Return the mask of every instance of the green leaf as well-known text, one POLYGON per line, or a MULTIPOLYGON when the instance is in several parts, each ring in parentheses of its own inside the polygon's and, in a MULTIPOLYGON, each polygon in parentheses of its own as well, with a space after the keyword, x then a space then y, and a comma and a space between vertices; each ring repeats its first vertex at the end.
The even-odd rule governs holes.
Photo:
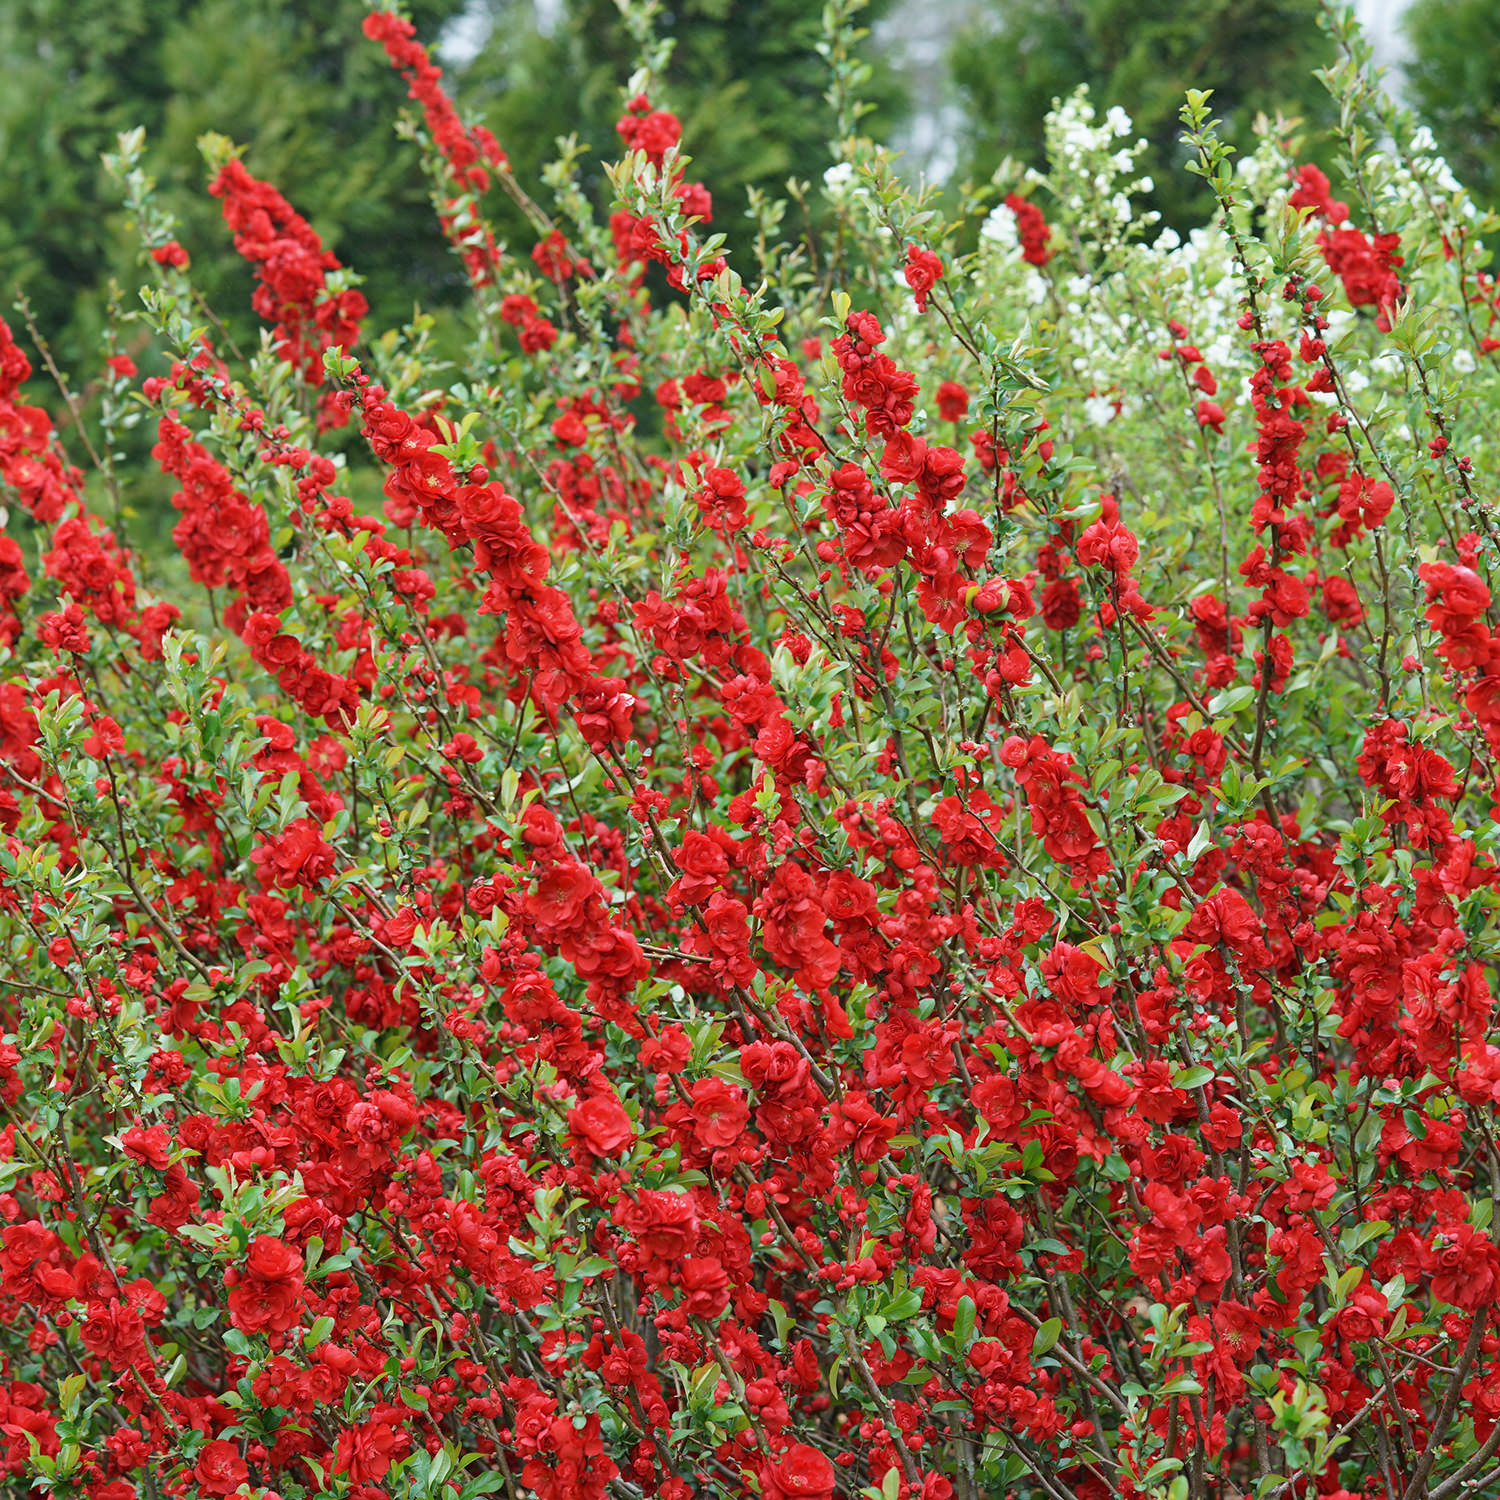
POLYGON ((953 1336, 955 1347, 965 1351, 973 1339, 976 1324, 977 1308, 974 1299, 968 1296, 962 1296, 958 1301, 955 1313, 953 1336))
POLYGON ((1180 1375, 1161 1388, 1161 1395, 1186 1394, 1201 1394, 1203 1389, 1200 1383, 1188 1375, 1180 1375))
POLYGON ((1376 1220, 1351 1228, 1341 1238, 1342 1247, 1346 1254, 1352 1254, 1370 1242, 1390 1232, 1392 1225, 1384 1220, 1376 1220))
POLYGON ((885 1317, 890 1321, 900 1321, 913 1316, 921 1310, 923 1298, 921 1289, 913 1287, 908 1289, 893 1300, 884 1310, 885 1317))
POLYGON ((497 1469, 479 1476, 461 1490, 461 1500, 475 1500, 476 1497, 493 1492, 503 1487, 507 1477, 497 1469))
POLYGON ((1216 1076, 1213 1068, 1201 1065, 1186 1068, 1173 1077, 1173 1086, 1178 1089, 1189 1090, 1201 1088, 1213 1080, 1216 1076))
POLYGON ((1032 1357, 1037 1358, 1047 1353, 1059 1342, 1063 1328, 1063 1322, 1061 1318, 1054 1317, 1047 1320, 1037 1330, 1033 1344, 1032 1357))

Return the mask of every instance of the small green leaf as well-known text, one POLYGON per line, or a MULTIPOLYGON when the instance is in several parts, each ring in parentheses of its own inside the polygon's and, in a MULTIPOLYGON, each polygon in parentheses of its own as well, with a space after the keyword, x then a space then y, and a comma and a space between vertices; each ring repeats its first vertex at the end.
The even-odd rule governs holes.
POLYGON ((890 1321, 899 1321, 913 1316, 920 1311, 923 1298, 921 1289, 913 1287, 908 1289, 893 1300, 884 1310, 885 1317, 890 1321))
POLYGON ((1047 1320, 1037 1330, 1033 1344, 1032 1357, 1037 1358, 1044 1355, 1054 1347, 1060 1339, 1063 1327, 1062 1319, 1054 1317, 1047 1320))
POLYGON ((1216 1075, 1211 1067, 1199 1065, 1187 1068, 1174 1076, 1173 1085, 1177 1089, 1190 1090, 1201 1088, 1213 1080, 1216 1075))
POLYGON ((953 1336, 955 1344, 961 1350, 966 1350, 973 1338, 976 1324, 977 1309, 974 1299, 968 1296, 962 1296, 958 1301, 955 1313, 953 1336))

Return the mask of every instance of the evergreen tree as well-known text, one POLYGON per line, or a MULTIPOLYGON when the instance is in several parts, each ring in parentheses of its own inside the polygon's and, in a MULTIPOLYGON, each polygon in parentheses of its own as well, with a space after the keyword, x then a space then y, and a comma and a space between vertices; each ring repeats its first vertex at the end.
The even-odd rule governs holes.
MULTIPOLYGON (((138 279, 112 187, 99 164, 119 131, 143 124, 148 133, 148 166, 180 216, 197 283, 236 336, 254 338, 250 271, 232 250, 196 146, 199 134, 214 130, 247 147, 247 166, 282 190, 364 282, 378 323, 406 317, 414 299, 431 308, 461 293, 463 279, 438 230, 413 148, 394 134, 406 90, 377 48, 361 37, 364 0, 327 0, 316 7, 293 0, 11 0, 0 8, 0 200, 0 305, 21 285, 65 365, 92 370, 111 274, 132 298, 138 279)), ((717 227, 744 244, 746 188, 784 195, 787 178, 815 179, 826 166, 833 123, 819 42, 821 13, 801 0, 678 0, 657 22, 678 43, 661 92, 682 118, 694 176, 713 187, 717 227)), ((430 46, 457 15, 488 28, 488 41, 450 78, 464 108, 496 129, 522 181, 533 184, 560 136, 575 134, 589 146, 587 184, 599 196, 609 191, 598 164, 621 149, 614 127, 638 51, 612 0, 567 0, 555 32, 543 35, 528 0, 415 0, 405 8, 430 46)), ((488 207, 502 231, 525 244, 526 226, 498 192, 488 207)), ((888 69, 877 69, 871 92, 889 121, 899 98, 888 69)))
MULTIPOLYGON (((19 282, 65 363, 92 371, 109 275, 117 275, 132 298, 137 279, 113 190, 99 162, 121 130, 143 124, 150 142, 147 164, 184 220, 182 239, 193 257, 197 281, 236 332, 250 333, 250 272, 233 252, 195 143, 200 132, 217 130, 248 146, 247 161, 257 175, 275 182, 353 268, 364 275, 371 303, 395 317, 407 315, 414 297, 429 303, 462 282, 437 229, 411 147, 397 139, 392 126, 406 89, 360 32, 362 0, 326 0, 315 7, 292 0, 9 0, 0 13, 0 197, 0 302, 8 306, 19 282)), ((462 0, 420 0, 409 8, 428 37, 462 7, 462 0)))
POLYGON ((1413 55, 1405 66, 1405 92, 1413 108, 1431 126, 1440 148, 1460 181, 1487 207, 1500 200, 1500 32, 1494 0, 1415 0, 1402 21, 1413 55))
POLYGON ((1036 165, 1042 158, 1043 121, 1054 100, 1086 82, 1098 107, 1123 106, 1150 147, 1142 162, 1156 184, 1150 205, 1179 229, 1201 224, 1209 209, 1203 184, 1185 171, 1187 152, 1179 143, 1178 113, 1187 87, 1210 88, 1225 139, 1251 150, 1253 112, 1278 110, 1316 126, 1332 118, 1327 94, 1312 73, 1331 59, 1331 45, 1317 25, 1318 0, 1203 0, 1199 5, 1143 8, 1136 0, 1004 0, 964 31, 953 51, 953 73, 964 104, 968 174, 986 179, 1006 155, 1036 165))
MULTIPOLYGON (((828 146, 836 126, 827 100, 828 68, 816 49, 823 33, 821 7, 803 0, 673 0, 656 18, 657 33, 675 38, 673 55, 653 102, 676 112, 683 122, 683 149, 692 159, 691 177, 708 185, 716 202, 713 229, 729 236, 731 253, 744 248, 752 232, 744 217, 748 188, 784 199, 789 178, 816 183, 832 160, 828 146)), ((609 192, 598 163, 614 158, 621 148, 615 126, 639 51, 613 0, 568 0, 551 35, 541 35, 532 23, 535 8, 524 0, 503 1, 494 11, 490 39, 464 71, 462 95, 499 137, 523 182, 532 180, 542 164, 556 155, 556 138, 575 134, 585 145, 586 186, 601 195, 609 192)), ((873 70, 866 97, 877 107, 860 128, 879 138, 899 115, 904 103, 891 65, 866 43, 866 58, 873 70)), ((888 9, 889 0, 878 0, 860 14, 866 27, 888 9)))

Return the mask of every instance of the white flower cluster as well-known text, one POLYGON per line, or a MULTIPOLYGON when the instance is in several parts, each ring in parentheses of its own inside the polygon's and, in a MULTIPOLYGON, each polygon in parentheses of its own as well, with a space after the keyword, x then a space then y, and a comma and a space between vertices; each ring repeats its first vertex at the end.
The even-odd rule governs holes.
MULTIPOLYGON (((1429 127, 1422 125, 1413 134, 1409 144, 1414 172, 1445 194, 1452 195, 1463 194, 1467 200, 1466 192, 1455 176, 1446 160, 1438 153, 1435 139, 1429 127)), ((1470 202, 1468 212, 1475 212, 1470 202)))
POLYGON ((1017 250, 1019 246, 1019 234, 1014 212, 1002 202, 991 210, 981 225, 979 232, 981 242, 1003 251, 1017 250))
MULTIPOLYGON (((1135 468, 1132 445, 1195 442, 1202 423, 1208 441, 1219 442, 1211 401, 1242 431, 1257 359, 1244 326, 1245 269, 1218 219, 1190 232, 1157 226, 1138 198, 1153 187, 1140 165, 1145 148, 1124 108, 1096 106, 1085 87, 1058 101, 1046 123, 1047 166, 1017 182, 1017 165, 1004 162, 993 182, 1001 196, 1016 187, 1030 195, 1052 226, 1054 259, 1041 268, 1025 262, 1017 214, 1002 201, 980 223, 973 261, 974 316, 1017 346, 1049 351, 1047 416, 1061 435, 1106 464, 1135 468), (1205 369, 1194 380, 1197 357, 1184 361, 1169 351, 1174 344, 1193 344, 1205 369)), ((1311 160, 1334 171, 1333 196, 1349 203, 1352 228, 1397 233, 1405 262, 1399 274, 1417 306, 1444 308, 1448 329, 1444 375, 1470 389, 1473 376, 1500 365, 1474 346, 1490 328, 1488 306, 1465 319, 1461 299, 1483 257, 1472 226, 1477 211, 1425 129, 1393 128, 1380 149, 1361 150, 1353 181, 1328 147, 1298 147, 1269 125, 1236 157, 1230 219, 1251 275, 1272 286, 1279 276, 1273 248, 1295 219, 1286 209, 1301 166, 1311 160), (1462 268, 1439 253, 1461 227, 1466 254, 1462 268)), ((1297 264, 1324 286, 1328 344, 1336 360, 1340 389, 1377 434, 1425 462, 1428 435, 1398 421, 1409 397, 1410 359, 1376 331, 1374 307, 1350 308, 1339 276, 1327 269, 1312 239, 1327 226, 1314 217, 1301 230, 1297 264)), ((878 206, 861 169, 841 163, 824 174, 828 200, 879 234, 878 206)), ((915 311, 900 272, 893 272, 893 292, 881 314, 897 343, 922 342, 926 323, 915 311)), ((1269 292, 1260 307, 1269 331, 1297 348, 1299 307, 1269 305, 1269 292)), ((1254 472, 1254 453, 1240 441, 1222 450, 1219 462, 1254 472)), ((1484 452, 1484 433, 1468 429, 1458 434, 1465 453, 1484 452)), ((1331 392, 1313 391, 1320 417, 1340 399, 1331 392)))
POLYGON ((1155 186, 1149 175, 1128 181, 1147 142, 1139 138, 1131 145, 1118 145, 1133 134, 1133 123, 1127 112, 1118 106, 1111 107, 1100 124, 1085 85, 1057 104, 1045 126, 1053 189, 1074 209, 1087 216, 1092 213, 1103 223, 1121 227, 1144 218, 1133 209, 1130 194, 1151 192, 1155 186))
POLYGON ((856 170, 852 163, 845 161, 840 161, 827 168, 823 175, 823 181, 826 194, 832 200, 837 201, 854 196, 867 195, 868 190, 861 185, 855 186, 856 170))

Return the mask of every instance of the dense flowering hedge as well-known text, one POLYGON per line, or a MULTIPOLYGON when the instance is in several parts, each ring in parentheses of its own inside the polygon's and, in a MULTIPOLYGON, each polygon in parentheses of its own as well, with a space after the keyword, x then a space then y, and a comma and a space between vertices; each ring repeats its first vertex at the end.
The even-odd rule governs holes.
POLYGON ((0 480, 13 517, 0 557, 0 1477, 6 1493, 133 1500, 167 1497, 995 1497, 1450 1497, 1494 1493, 1500 1438, 1496 956, 1500 949, 1500 625, 1494 606, 1498 292, 1481 239, 1496 230, 1371 84, 1358 34, 1338 22, 1343 135, 1312 158, 1279 120, 1236 166, 1195 95, 1183 125, 1221 213, 1185 243, 1136 213, 1131 122, 1076 95, 1053 115, 1047 175, 1004 174, 947 220, 861 139, 850 8, 831 8, 827 50, 845 157, 820 187, 833 228, 804 243, 782 231, 801 209, 758 202, 760 265, 727 266, 654 76, 664 57, 643 11, 608 222, 589 212, 570 144, 535 196, 511 177, 500 144, 462 120, 408 23, 375 11, 364 29, 412 85, 411 134, 473 291, 472 346, 460 366, 437 359, 430 319, 385 331, 306 217, 221 140, 204 143, 228 232, 254 270, 264 343, 246 359, 191 291, 192 263, 128 136, 112 161, 151 280, 103 371, 99 419, 53 426, 20 337, 0 336, 0 480), (176 563, 127 543, 117 521, 153 481, 123 457, 143 423, 172 492, 176 563), (485 219, 497 191, 523 205, 535 243, 498 246, 485 219))

